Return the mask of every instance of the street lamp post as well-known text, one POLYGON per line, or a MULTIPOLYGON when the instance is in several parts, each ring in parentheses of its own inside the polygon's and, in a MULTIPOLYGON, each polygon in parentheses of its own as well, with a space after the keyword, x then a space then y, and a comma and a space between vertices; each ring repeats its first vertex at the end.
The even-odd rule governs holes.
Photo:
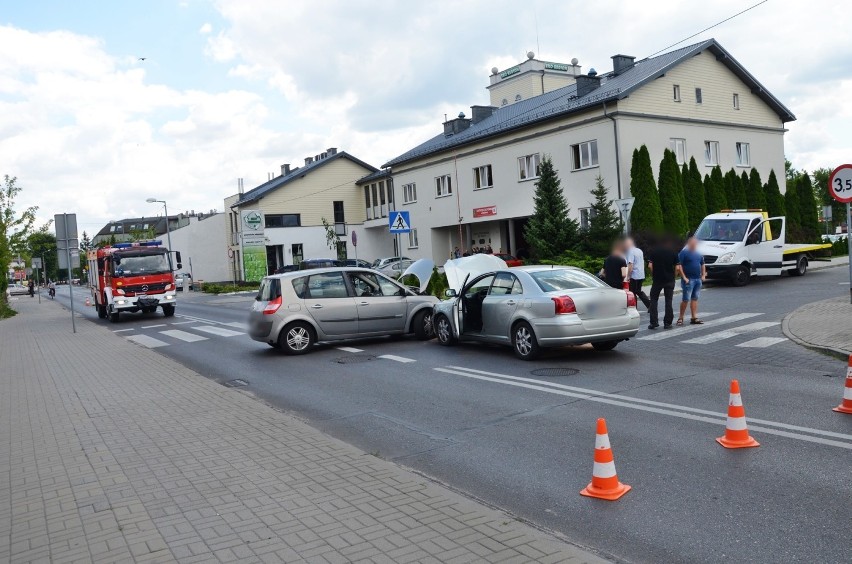
POLYGON ((169 217, 167 208, 167 204, 165 200, 159 200, 155 198, 147 198, 147 203, 163 203, 164 207, 165 216, 166 222, 167 240, 168 242, 169 252, 173 252, 172 242, 171 241, 170 234, 169 217))

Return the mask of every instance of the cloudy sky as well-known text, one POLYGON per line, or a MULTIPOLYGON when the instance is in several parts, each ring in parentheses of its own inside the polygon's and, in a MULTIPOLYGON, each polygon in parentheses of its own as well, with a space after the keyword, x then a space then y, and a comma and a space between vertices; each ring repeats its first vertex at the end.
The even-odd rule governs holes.
MULTIPOLYGON (((63 211, 79 213, 80 228, 92 233, 112 218, 157 214, 157 207, 144 201, 151 196, 168 200, 171 211, 223 209, 222 198, 236 191, 236 179, 243 176, 247 189, 266 180, 267 174, 334 145, 377 166, 438 132, 445 113, 452 116, 474 104, 486 103, 489 68, 512 66, 531 49, 542 59, 565 62, 576 56, 585 69, 610 70, 612 54, 623 53, 644 57, 758 2, 671 0, 524 1, 290 0, 153 0, 117 3, 104 0, 0 0, 0 174, 16 175, 25 190, 20 205, 39 205, 41 220, 63 211)), ((683 44, 714 37, 798 116, 786 138, 786 153, 799 169, 852 162, 852 16, 847 2, 770 0, 749 12, 683 44)))

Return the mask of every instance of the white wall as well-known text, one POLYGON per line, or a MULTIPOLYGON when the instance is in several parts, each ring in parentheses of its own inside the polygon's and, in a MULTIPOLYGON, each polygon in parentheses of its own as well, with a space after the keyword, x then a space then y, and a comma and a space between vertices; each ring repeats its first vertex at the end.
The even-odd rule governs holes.
MULTIPOLYGON (((219 213, 214 215, 207 216, 201 220, 196 217, 190 217, 190 224, 175 230, 171 232, 172 250, 181 252, 183 264, 183 271, 190 272, 190 258, 192 263, 192 272, 194 280, 217 281, 229 280, 230 274, 228 266, 226 232, 226 214, 219 213)), ((166 243, 167 239, 164 235, 161 239, 166 243)))
MULTIPOLYGON (((327 258, 336 258, 336 252, 329 249, 326 240, 326 232, 324 227, 320 226, 303 227, 267 228, 264 231, 268 246, 283 245, 285 264, 293 264, 292 245, 301 243, 303 247, 304 259, 327 258)), ((361 224, 347 224, 347 234, 340 239, 347 243, 348 257, 353 259, 357 257, 372 262, 374 259, 393 255, 393 240, 386 228, 375 228, 367 229, 361 224), (351 240, 351 233, 354 228, 357 234, 358 244, 357 249, 353 248, 351 240)), ((403 238, 405 250, 407 238, 403 238)))

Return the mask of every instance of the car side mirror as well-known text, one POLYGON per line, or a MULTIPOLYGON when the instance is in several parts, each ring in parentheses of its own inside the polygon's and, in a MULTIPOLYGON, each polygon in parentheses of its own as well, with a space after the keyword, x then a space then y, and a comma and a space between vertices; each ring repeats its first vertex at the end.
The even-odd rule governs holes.
MULTIPOLYGON (((182 263, 181 254, 179 251, 175 251, 175 258, 177 263, 182 263)), ((180 268, 180 267, 181 266, 177 267, 180 268)))
POLYGON ((448 298, 453 298, 458 296, 457 290, 453 289, 448 289, 446 290, 445 291, 445 296, 448 298))
POLYGON ((176 267, 178 270, 182 269, 182 263, 178 262, 176 266, 176 267))

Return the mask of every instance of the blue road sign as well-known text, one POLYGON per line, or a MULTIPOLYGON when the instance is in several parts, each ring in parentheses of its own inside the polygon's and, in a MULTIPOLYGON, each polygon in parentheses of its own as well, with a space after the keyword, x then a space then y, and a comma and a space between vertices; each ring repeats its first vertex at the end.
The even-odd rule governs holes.
POLYGON ((408 211, 389 211, 389 229, 390 233, 407 233, 411 231, 410 212, 408 211))

